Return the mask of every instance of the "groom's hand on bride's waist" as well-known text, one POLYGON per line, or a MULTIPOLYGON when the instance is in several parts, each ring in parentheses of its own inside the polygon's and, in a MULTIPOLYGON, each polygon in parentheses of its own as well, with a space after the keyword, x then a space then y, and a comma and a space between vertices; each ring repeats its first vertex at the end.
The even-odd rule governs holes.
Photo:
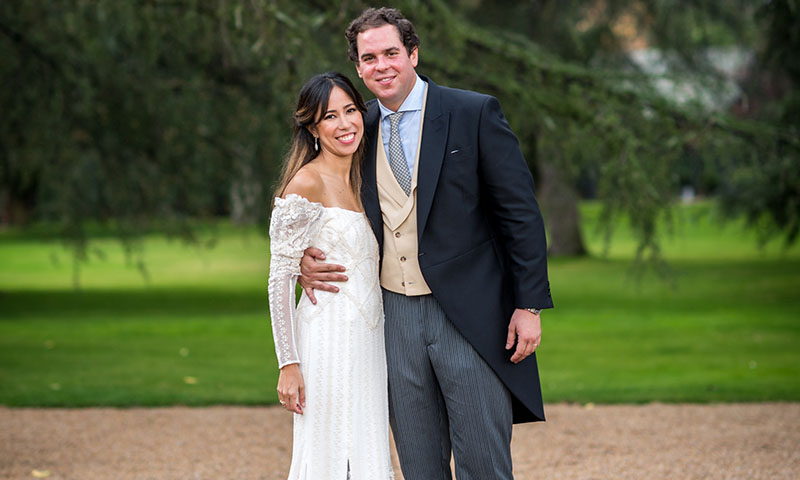
POLYGON ((314 293, 315 289, 336 293, 339 291, 338 287, 325 282, 343 282, 348 280, 347 276, 338 272, 343 272, 347 269, 341 265, 325 263, 325 254, 320 250, 314 247, 310 247, 305 250, 300 263, 301 274, 298 281, 313 304, 316 304, 316 299, 314 293))

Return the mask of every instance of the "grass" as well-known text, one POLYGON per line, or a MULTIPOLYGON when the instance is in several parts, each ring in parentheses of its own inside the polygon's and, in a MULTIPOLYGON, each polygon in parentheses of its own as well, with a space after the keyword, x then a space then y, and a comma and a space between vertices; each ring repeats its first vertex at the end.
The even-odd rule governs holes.
POLYGON ((257 232, 223 228, 215 249, 192 248, 154 236, 145 245, 150 281, 146 282, 137 269, 127 265, 122 251, 114 240, 98 240, 98 248, 105 252, 105 260, 94 259, 82 270, 82 289, 73 290, 70 253, 57 242, 10 235, 0 243, 0 403, 11 405, 87 405, 258 404, 275 402, 276 372, 266 301, 267 242, 257 232))
MULTIPOLYGON (((33 406, 265 404, 275 402, 276 365, 266 304, 267 243, 257 231, 221 226, 215 249, 190 248, 154 235, 146 239, 145 254, 150 280, 146 282, 136 268, 129 267, 116 241, 99 237, 96 245, 105 253, 83 268, 81 291, 73 290, 70 254, 57 241, 29 232, 0 233, 0 404, 33 406)), ((754 235, 737 224, 718 225, 708 203, 680 209, 675 235, 664 239, 664 254, 673 272, 667 280, 649 274, 635 280, 630 261, 636 243, 622 223, 606 256, 598 255, 604 245, 593 229, 599 215, 596 204, 583 206, 586 239, 593 257, 551 260, 551 285, 557 308, 544 314, 544 340, 538 354, 545 400, 608 403, 621 402, 800 401, 800 299, 800 247, 783 250, 776 244, 757 249, 754 235)))
POLYGON ((583 208, 585 231, 595 257, 551 261, 551 286, 558 309, 544 316, 544 337, 539 357, 546 401, 638 402, 657 401, 679 402, 800 400, 800 354, 797 347, 800 336, 800 248, 784 249, 774 243, 757 249, 754 233, 745 231, 740 223, 720 225, 708 203, 679 209, 675 233, 663 239, 663 250, 671 271, 667 279, 649 275, 637 281, 629 263, 636 244, 628 230, 620 227, 606 258, 597 256, 604 246, 595 228, 599 206, 590 204, 583 208))

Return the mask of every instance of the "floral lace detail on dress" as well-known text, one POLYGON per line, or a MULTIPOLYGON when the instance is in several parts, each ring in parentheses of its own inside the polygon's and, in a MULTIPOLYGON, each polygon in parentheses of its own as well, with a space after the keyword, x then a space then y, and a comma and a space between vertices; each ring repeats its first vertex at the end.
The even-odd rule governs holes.
POLYGON ((290 363, 299 363, 297 347, 297 327, 295 319, 295 284, 300 272, 300 261, 306 248, 311 247, 311 242, 318 229, 324 206, 318 203, 313 203, 298 195, 290 194, 284 198, 276 197, 269 230, 271 256, 268 287, 271 321, 275 346, 280 368, 290 363))

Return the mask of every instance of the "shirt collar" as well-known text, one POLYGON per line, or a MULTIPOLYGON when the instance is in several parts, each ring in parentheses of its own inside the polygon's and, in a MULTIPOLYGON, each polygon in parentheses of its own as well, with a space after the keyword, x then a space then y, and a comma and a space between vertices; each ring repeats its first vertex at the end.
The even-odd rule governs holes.
MULTIPOLYGON (((422 110, 425 95, 426 83, 417 74, 414 86, 404 101, 398 109, 397 112, 404 112, 422 110)), ((381 121, 388 115, 395 113, 397 113, 385 107, 378 99, 378 103, 381 114, 381 121)))

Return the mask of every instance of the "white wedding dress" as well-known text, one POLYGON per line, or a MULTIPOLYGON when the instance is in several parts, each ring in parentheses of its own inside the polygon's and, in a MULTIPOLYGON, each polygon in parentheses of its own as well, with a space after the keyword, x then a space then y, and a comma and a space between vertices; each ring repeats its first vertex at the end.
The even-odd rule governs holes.
POLYGON ((271 258, 269 280, 269 300, 273 333, 279 366, 299 362, 305 383, 306 403, 303 415, 294 414, 293 452, 288 480, 384 480, 394 478, 389 451, 387 375, 383 328, 384 320, 378 270, 379 255, 378 246, 366 216, 358 212, 314 203, 291 193, 284 199, 277 197, 270 224, 271 258), (316 290, 317 305, 313 305, 304 293, 295 309, 295 285, 303 252, 310 245, 325 251, 327 262, 345 265, 348 281, 338 284, 338 294, 316 290))

